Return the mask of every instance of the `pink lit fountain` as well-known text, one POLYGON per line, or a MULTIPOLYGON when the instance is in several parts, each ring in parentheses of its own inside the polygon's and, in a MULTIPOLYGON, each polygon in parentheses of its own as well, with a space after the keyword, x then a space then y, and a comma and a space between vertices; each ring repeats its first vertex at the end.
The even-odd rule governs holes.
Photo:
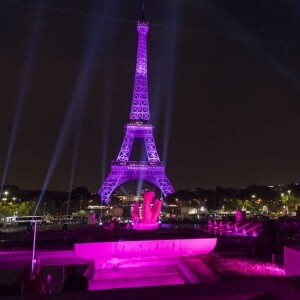
POLYGON ((132 214, 133 225, 133 229, 138 230, 151 230, 158 229, 159 225, 158 220, 161 208, 162 201, 157 198, 155 192, 150 190, 145 192, 144 193, 143 205, 142 210, 142 215, 140 218, 139 209, 139 202, 136 202, 133 207, 132 214))
MULTIPOLYGON (((173 285, 199 282, 197 278, 181 260, 182 257, 195 257, 202 254, 207 254, 212 251, 216 247, 217 238, 206 237, 204 238, 182 239, 174 239, 134 240, 132 241, 128 240, 113 242, 79 243, 75 245, 75 253, 77 257, 89 261, 93 261, 90 266, 91 271, 89 278, 89 290, 94 290, 148 286, 169 285, 173 285)), ((153 230, 159 227, 158 219, 162 202, 155 195, 155 191, 148 191, 144 193, 144 198, 141 218, 139 203, 135 203, 132 213, 133 225, 133 229, 140 230, 153 230)), ((210 273, 208 269, 204 269, 210 273)))

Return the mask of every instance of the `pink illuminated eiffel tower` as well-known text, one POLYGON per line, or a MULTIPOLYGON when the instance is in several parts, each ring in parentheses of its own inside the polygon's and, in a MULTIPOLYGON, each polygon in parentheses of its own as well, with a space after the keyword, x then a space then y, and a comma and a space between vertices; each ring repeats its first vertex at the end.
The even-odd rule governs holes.
POLYGON ((158 187, 164 196, 175 191, 165 173, 165 168, 158 155, 155 142, 153 135, 153 127, 150 123, 150 114, 148 100, 147 58, 147 34, 149 27, 148 23, 143 16, 137 23, 138 38, 138 42, 136 66, 134 88, 130 114, 130 121, 125 127, 126 130, 122 145, 116 161, 112 161, 110 173, 101 187, 98 193, 104 203, 108 203, 110 196, 116 188, 126 182, 133 180, 141 180, 146 181, 158 187), (133 144, 136 138, 143 138, 147 155, 147 160, 143 161, 130 161, 130 157, 133 144))

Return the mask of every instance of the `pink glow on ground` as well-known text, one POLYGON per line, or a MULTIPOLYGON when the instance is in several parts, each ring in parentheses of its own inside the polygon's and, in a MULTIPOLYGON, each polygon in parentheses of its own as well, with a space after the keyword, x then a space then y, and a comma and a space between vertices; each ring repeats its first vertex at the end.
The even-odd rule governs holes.
POLYGON ((254 259, 237 257, 222 257, 217 254, 210 254, 205 260, 215 271, 226 276, 228 274, 231 276, 235 274, 241 276, 278 276, 280 277, 285 276, 285 270, 281 267, 277 265, 271 263, 259 261, 254 259))

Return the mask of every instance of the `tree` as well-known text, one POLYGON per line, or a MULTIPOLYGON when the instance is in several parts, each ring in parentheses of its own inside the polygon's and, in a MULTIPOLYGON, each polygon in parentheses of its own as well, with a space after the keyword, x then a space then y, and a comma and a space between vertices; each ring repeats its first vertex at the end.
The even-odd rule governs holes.
POLYGON ((26 202, 21 202, 18 206, 18 207, 17 211, 19 216, 21 216, 32 215, 34 211, 36 204, 36 202, 34 201, 24 201, 26 202))
POLYGON ((254 211, 255 205, 254 201, 251 201, 247 199, 248 200, 243 201, 243 207, 246 209, 244 210, 250 211, 254 211))
POLYGON ((90 198, 90 193, 86 187, 80 186, 82 187, 76 187, 72 192, 72 198, 76 198, 78 199, 82 198, 86 199, 90 198))

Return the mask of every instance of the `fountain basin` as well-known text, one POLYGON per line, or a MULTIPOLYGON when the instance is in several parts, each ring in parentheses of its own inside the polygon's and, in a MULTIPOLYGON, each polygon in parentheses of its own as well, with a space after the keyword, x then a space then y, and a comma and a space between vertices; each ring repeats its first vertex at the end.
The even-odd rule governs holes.
POLYGON ((123 259, 135 257, 174 257, 191 256, 210 253, 215 248, 217 240, 214 236, 213 238, 182 239, 156 240, 130 241, 87 243, 81 243, 75 244, 75 253, 79 258, 87 260, 94 260, 96 263, 101 261, 101 262, 115 258, 119 258, 123 259))
POLYGON ((173 285, 191 283, 198 283, 197 279, 182 262, 183 257, 194 256, 211 252, 216 247, 217 238, 200 238, 196 239, 181 239, 159 240, 128 241, 75 244, 75 255, 81 259, 94 261, 90 266, 89 286, 89 290, 93 290, 119 288, 129 287, 163 285, 173 285))

